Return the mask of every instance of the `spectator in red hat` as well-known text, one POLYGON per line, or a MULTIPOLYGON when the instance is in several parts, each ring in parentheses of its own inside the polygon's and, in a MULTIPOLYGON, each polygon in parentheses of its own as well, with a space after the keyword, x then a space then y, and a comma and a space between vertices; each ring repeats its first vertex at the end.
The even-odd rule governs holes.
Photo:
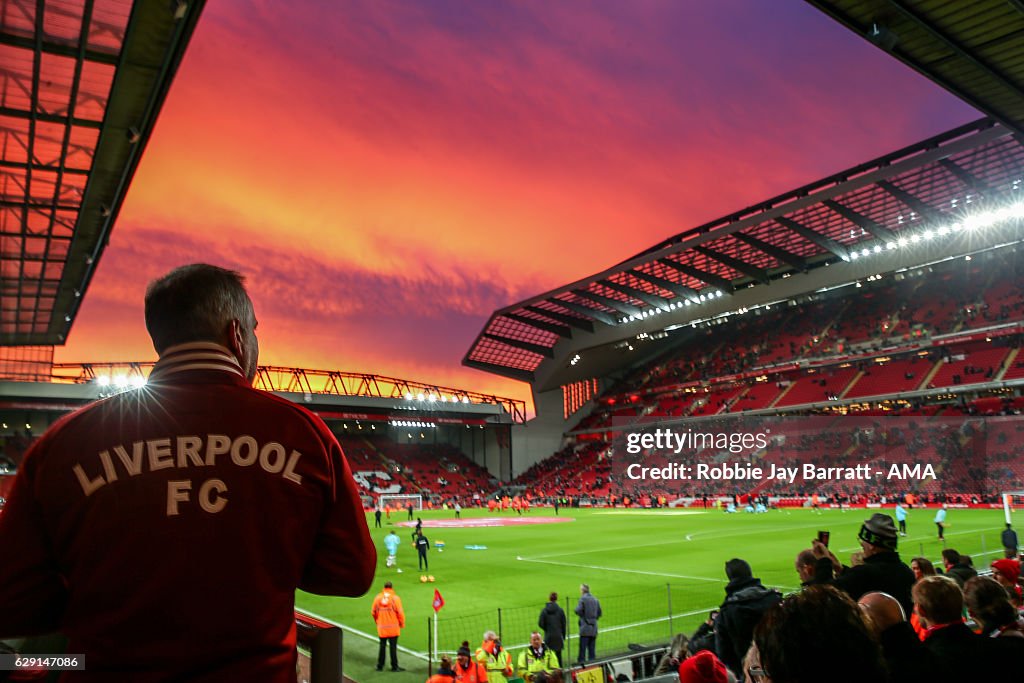
POLYGON ((1010 589, 1014 589, 1014 592, 1020 594, 1021 564, 1018 560, 1006 559, 992 561, 992 578, 1002 586, 1010 589))
POLYGON ((680 665, 678 670, 680 683, 729 683, 730 677, 726 667, 722 661, 710 651, 705 650, 692 657, 685 659, 680 665))

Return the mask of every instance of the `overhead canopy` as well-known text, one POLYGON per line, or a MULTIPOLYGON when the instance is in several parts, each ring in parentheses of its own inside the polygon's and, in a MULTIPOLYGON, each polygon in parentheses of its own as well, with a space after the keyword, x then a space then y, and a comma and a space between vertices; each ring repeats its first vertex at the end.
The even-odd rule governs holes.
POLYGON ((465 365, 533 383, 542 362, 572 364, 571 351, 583 347, 586 339, 608 339, 607 331, 622 326, 621 339, 637 333, 635 325, 623 325, 652 314, 669 313, 664 321, 693 319, 711 302, 753 287, 776 289, 780 280, 841 262, 846 263, 872 251, 896 248, 902 235, 911 235, 926 226, 952 225, 978 204, 1021 198, 1024 169, 1024 146, 1011 131, 989 119, 982 119, 674 236, 609 269, 494 312, 462 361, 465 365), (555 346, 564 341, 561 356, 555 346))
POLYGON ((812 4, 863 37, 967 102, 1020 134, 1024 134, 1024 0, 844 0, 807 0, 812 4))
POLYGON ((123 0, 5 0, 0 15, 0 346, 63 344, 106 244, 137 165, 206 0, 152 2, 123 0))

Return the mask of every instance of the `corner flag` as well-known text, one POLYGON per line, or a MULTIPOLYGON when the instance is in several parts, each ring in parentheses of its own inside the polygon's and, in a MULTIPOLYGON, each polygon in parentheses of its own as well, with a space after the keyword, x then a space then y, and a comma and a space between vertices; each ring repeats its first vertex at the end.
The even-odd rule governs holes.
POLYGON ((434 596, 433 601, 433 608, 436 613, 445 605, 445 602, 439 591, 435 588, 434 596))

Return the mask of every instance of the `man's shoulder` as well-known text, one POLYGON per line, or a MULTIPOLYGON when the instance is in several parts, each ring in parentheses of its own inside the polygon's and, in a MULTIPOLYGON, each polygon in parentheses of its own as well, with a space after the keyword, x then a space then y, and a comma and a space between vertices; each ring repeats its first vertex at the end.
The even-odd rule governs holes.
POLYGON ((247 400, 266 409, 279 411, 283 414, 289 414, 298 420, 304 421, 317 431, 322 433, 331 434, 330 430, 319 416, 302 406, 282 397, 277 396, 271 393, 243 386, 247 400))
POLYGON ((83 430, 88 434, 95 433, 92 423, 98 420, 102 421, 105 415, 111 411, 111 405, 116 396, 96 401, 63 416, 55 422, 34 442, 25 456, 23 463, 26 467, 30 467, 38 463, 39 456, 55 443, 60 442, 63 438, 73 435, 79 430, 83 430))

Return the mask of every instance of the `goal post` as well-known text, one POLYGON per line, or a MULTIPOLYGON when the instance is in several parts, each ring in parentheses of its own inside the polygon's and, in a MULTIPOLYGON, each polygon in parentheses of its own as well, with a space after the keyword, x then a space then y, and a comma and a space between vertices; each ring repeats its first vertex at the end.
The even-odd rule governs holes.
POLYGON ((378 500, 378 504, 381 508, 388 507, 392 509, 407 509, 410 504, 418 511, 422 510, 422 494, 408 494, 404 495, 394 494, 382 494, 378 500))
POLYGON ((1024 508, 1024 491, 1012 491, 1002 493, 1002 500, 1006 525, 1012 523, 1012 513, 1014 509, 1020 510, 1024 508))

